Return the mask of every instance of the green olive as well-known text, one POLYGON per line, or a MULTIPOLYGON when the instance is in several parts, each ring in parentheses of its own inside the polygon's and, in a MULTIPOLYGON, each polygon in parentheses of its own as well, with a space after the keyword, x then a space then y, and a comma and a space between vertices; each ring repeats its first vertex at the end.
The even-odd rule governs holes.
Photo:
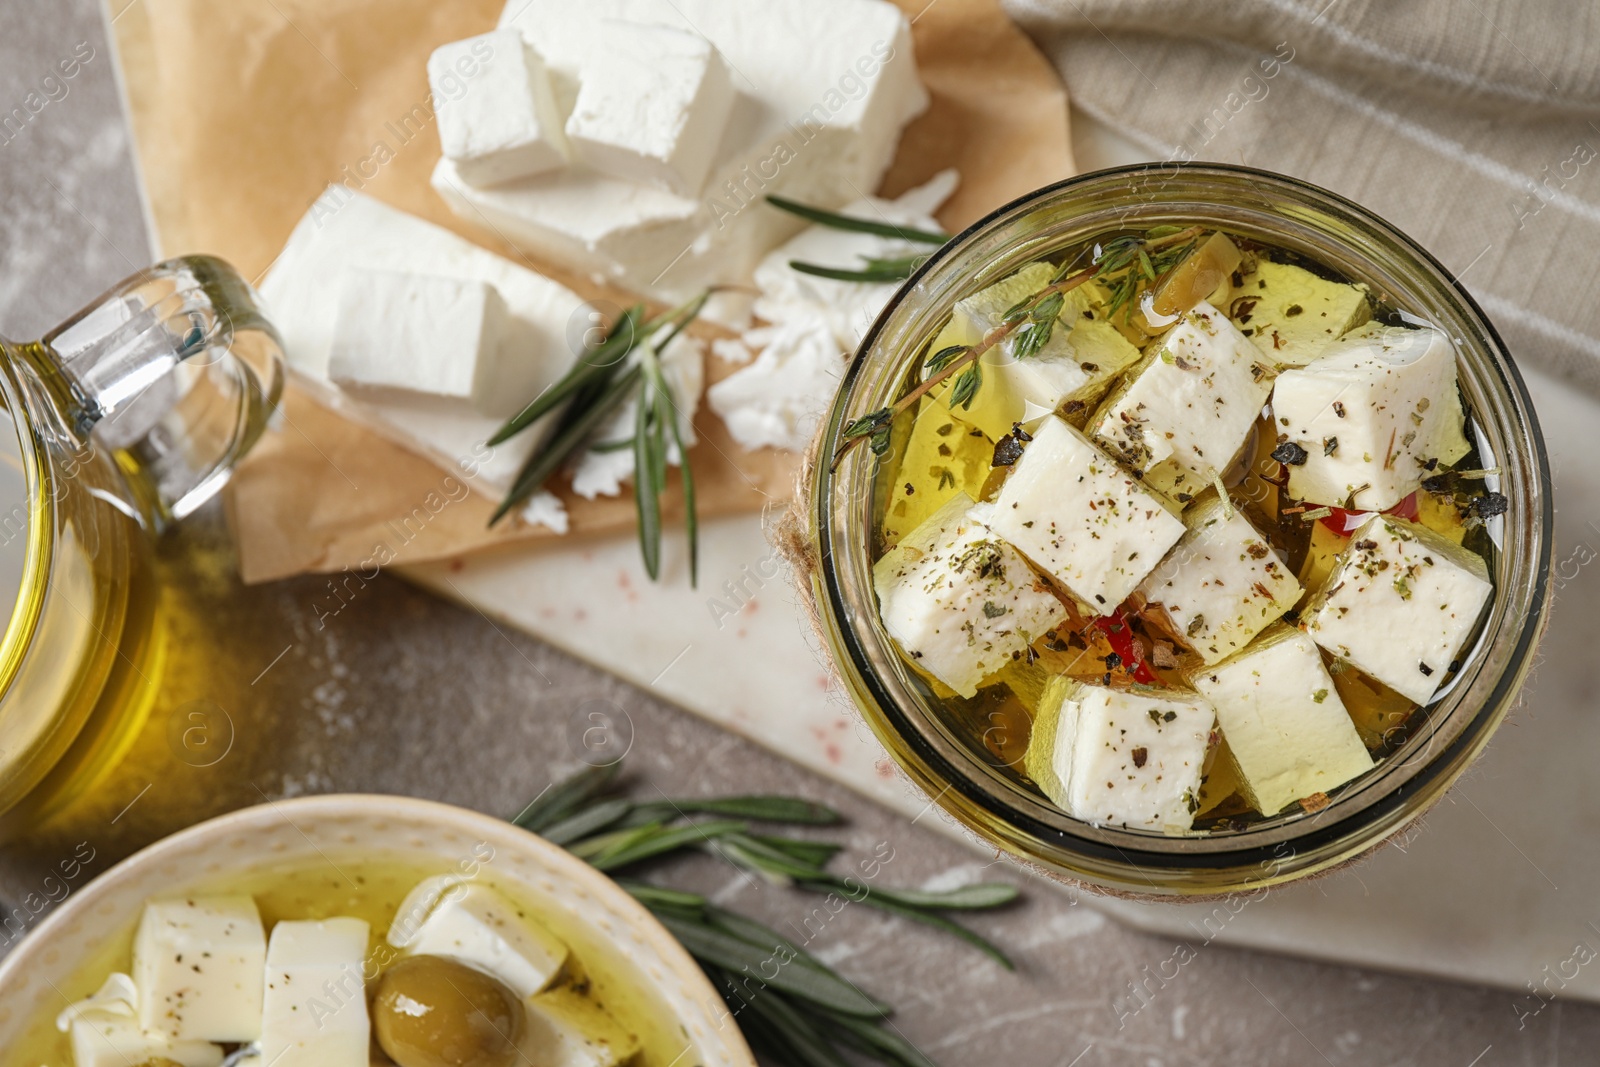
POLYGON ((379 1046, 400 1067, 511 1067, 518 1057, 517 1048, 523 1024, 523 1011, 517 996, 498 980, 471 967, 443 957, 420 955, 403 959, 380 975, 372 1005, 372 1018, 379 1046))

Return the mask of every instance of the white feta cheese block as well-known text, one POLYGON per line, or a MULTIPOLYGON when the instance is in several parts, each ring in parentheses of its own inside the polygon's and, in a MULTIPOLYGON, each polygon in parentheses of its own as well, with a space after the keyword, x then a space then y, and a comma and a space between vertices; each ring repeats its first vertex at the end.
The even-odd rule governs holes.
POLYGON ((1093 437, 1107 451, 1142 476, 1146 484, 1183 502, 1197 495, 1236 460, 1270 393, 1276 368, 1218 309, 1202 301, 1155 343, 1143 362, 1108 400, 1093 420, 1093 437))
POLYGON ((1211 704, 1195 694, 1176 691, 1131 691, 1084 684, 1060 675, 1048 682, 1031 735, 1024 765, 1037 786, 1067 814, 1092 824, 1154 830, 1176 835, 1191 831, 1215 717, 1211 704))
POLYGON ((614 1067, 631 1061, 640 1049, 640 1040, 589 998, 563 986, 524 1001, 527 1011, 525 1032, 519 1047, 524 1062, 534 1067, 614 1067))
POLYGON ((487 185, 538 174, 567 165, 569 151, 548 72, 542 59, 515 30, 501 29, 441 46, 431 54, 427 66, 443 155, 453 162, 462 179, 476 185, 487 185))
POLYGON ((605 19, 596 25, 592 51, 581 64, 578 92, 564 131, 577 155, 596 169, 627 182, 656 184, 682 196, 693 197, 700 194, 737 98, 728 68, 715 47, 697 32, 605 19))
POLYGON ((113 972, 96 993, 65 1008, 56 1020, 56 1029, 68 1035, 75 1067, 125 1067, 160 1058, 170 1060, 184 1067, 218 1067, 224 1057, 220 1045, 202 1041, 174 1041, 158 1034, 145 1032, 137 1022, 138 989, 129 975, 113 972))
POLYGON ((1278 624, 1238 655, 1194 672, 1191 681, 1216 709, 1217 719, 1239 771, 1242 790, 1255 809, 1270 816, 1303 798, 1331 791, 1372 768, 1374 764, 1325 667, 1318 647, 1308 636, 1291 627, 1278 624))
POLYGON ((496 977, 521 998, 542 992, 562 974, 569 953, 566 945, 504 896, 487 886, 464 882, 445 882, 440 888, 430 879, 413 891, 424 894, 420 900, 403 902, 399 913, 414 918, 420 911, 427 914, 409 933, 391 926, 390 943, 407 955, 442 955, 475 967, 496 977))
POLYGON ((339 296, 329 368, 329 377, 339 385, 393 390, 470 401, 477 407, 495 408, 500 400, 489 392, 496 375, 492 361, 501 356, 500 340, 505 328, 506 306, 496 290, 485 282, 398 271, 352 267, 338 280, 339 296))
POLYGON ((1413 329, 1372 325, 1338 341, 1310 366, 1285 372, 1277 379, 1272 406, 1280 436, 1303 446, 1307 453, 1306 463, 1288 466, 1290 495, 1301 501, 1378 512, 1393 506, 1415 489, 1436 465, 1453 463, 1467 453, 1454 347, 1442 332, 1428 327, 1413 329))
POLYGON ((267 951, 262 1030, 259 1043, 261 1062, 282 1067, 366 1067, 371 1037, 363 973, 370 926, 363 920, 342 917, 319 921, 280 921, 273 927, 267 951))
MULTIPOLYGON (((979 357, 983 383, 969 406, 951 411, 995 441, 1010 431, 1015 423, 1030 428, 1051 411, 1071 416, 1086 412, 1099 399, 1114 378, 1139 360, 1139 351, 1096 311, 1105 303, 1105 291, 1091 282, 1068 292, 1049 339, 1033 355, 1017 358, 1018 331, 979 357)), ((1056 270, 1050 263, 1034 263, 993 285, 956 303, 947 326, 928 347, 930 356, 948 347, 974 345, 1000 324, 1009 309, 1048 286, 1056 270)), ((934 391, 949 406, 951 385, 934 391)))
POLYGON ((1184 523, 1126 472, 1059 417, 1051 415, 1038 425, 1020 460, 1002 486, 995 505, 993 529, 1098 614, 1110 614, 1129 596, 1184 533, 1184 523))
POLYGON ((702 34, 724 58, 740 94, 698 198, 620 180, 581 165, 481 190, 463 181, 450 160, 441 160, 433 175, 434 188, 465 221, 494 230, 531 252, 645 295, 676 303, 714 282, 745 283, 760 257, 803 227, 799 221, 764 204, 763 196, 775 193, 827 208, 838 208, 877 188, 896 148, 902 127, 927 107, 928 96, 917 78, 908 17, 884 0, 772 0, 757 7, 706 0, 508 0, 500 25, 519 29, 550 66, 559 107, 570 114, 578 94, 583 64, 605 42, 597 27, 607 19, 702 34))
POLYGON ((959 493, 874 564, 873 578, 884 628, 916 665, 961 695, 974 696, 981 682, 1020 655, 1033 640, 1067 618, 1066 608, 1033 571, 1021 554, 999 537, 993 527, 994 505, 976 504, 964 493, 959 493))
POLYGON ((1483 559, 1419 525, 1377 514, 1351 534, 1351 540, 1303 616, 1302 628, 1321 646, 1417 704, 1428 703, 1466 643, 1493 591, 1483 559))
POLYGON ((1145 615, 1153 615, 1166 630, 1210 664, 1230 656, 1295 605, 1303 592, 1298 581, 1242 512, 1214 496, 1189 511, 1184 517, 1187 533, 1138 588, 1145 615))
POLYGON ((587 304, 572 290, 475 245, 442 228, 342 186, 333 186, 307 211, 260 287, 291 366, 314 383, 328 383, 339 310, 338 280, 355 268, 417 273, 484 283, 496 289, 506 305, 506 318, 484 394, 497 400, 493 410, 482 412, 466 401, 404 394, 398 391, 357 391, 353 413, 427 453, 494 495, 503 493, 541 437, 537 429, 490 449, 485 443, 503 421, 568 369, 579 346, 570 336, 587 324, 587 304))
POLYGON ((139 1023, 146 1030, 175 1041, 251 1042, 260 1036, 266 940, 257 906, 248 895, 220 895, 147 902, 134 940, 132 976, 140 992, 139 1023))

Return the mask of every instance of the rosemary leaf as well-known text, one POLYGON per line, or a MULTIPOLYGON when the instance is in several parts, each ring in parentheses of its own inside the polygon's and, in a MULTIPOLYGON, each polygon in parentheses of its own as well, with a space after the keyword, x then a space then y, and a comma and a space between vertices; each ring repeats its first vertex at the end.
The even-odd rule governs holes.
POLYGON ((538 834, 576 812, 584 805, 606 791, 620 774, 621 762, 602 767, 587 767, 546 789, 511 820, 516 825, 538 834))
POLYGON ((835 1041, 882 1062, 902 1067, 938 1067, 934 1062, 894 1031, 849 1016, 829 1013, 831 1022, 839 1028, 833 1034, 835 1041))
POLYGON ((564 846, 610 828, 625 816, 633 807, 632 803, 624 799, 614 799, 591 806, 550 825, 540 836, 555 844, 564 846))
POLYGON ((703 911, 707 904, 706 898, 696 894, 671 889, 647 883, 624 879, 616 879, 617 883, 636 899, 648 907, 653 906, 676 907, 682 909, 703 911))
POLYGON ((638 383, 641 372, 637 363, 623 371, 609 384, 604 394, 548 443, 533 454, 520 472, 510 491, 491 517, 490 526, 494 525, 509 512, 533 496, 564 463, 582 447, 590 434, 623 402, 638 383))
POLYGON ((811 1019, 780 998, 756 995, 745 1000, 746 1011, 765 1021, 780 1036, 787 1056, 793 1057, 793 1062, 804 1067, 850 1067, 849 1063, 836 1051, 811 1019))
POLYGON ((657 479, 658 466, 653 453, 652 405, 645 403, 641 397, 637 406, 634 436, 634 468, 633 480, 637 513, 637 529, 645 571, 653 581, 659 576, 661 537, 661 514, 660 497, 664 487, 657 479))
POLYGON ((942 892, 915 890, 873 888, 872 893, 911 907, 933 910, 984 910, 1000 907, 1017 899, 1019 892, 1014 886, 1004 883, 980 883, 942 892))
POLYGON ((863 267, 854 269, 830 267, 797 260, 788 261, 790 268, 800 273, 841 281, 864 283, 885 283, 902 281, 910 277, 927 258, 922 256, 887 259, 868 259, 863 267))
POLYGON ((874 1000, 831 971, 803 957, 797 957, 778 967, 774 976, 768 977, 766 973, 777 960, 773 948, 760 947, 744 939, 708 926, 687 923, 669 913, 655 912, 657 917, 691 954, 703 961, 737 974, 747 974, 770 987, 842 1014, 864 1018, 881 1018, 890 1012, 889 1006, 874 1000))
POLYGON ((586 858, 591 865, 603 871, 615 870, 660 855, 676 851, 687 846, 744 830, 747 824, 735 821, 701 823, 678 827, 646 827, 630 832, 630 837, 586 858))
POLYGON ((818 225, 830 228, 878 235, 934 245, 943 245, 950 239, 949 235, 900 226, 841 214, 813 207, 775 195, 769 195, 766 199, 775 207, 818 225))
POLYGON ((827 842, 821 842, 770 835, 750 834, 751 839, 784 853, 792 858, 819 868, 825 867, 843 846, 827 842))
POLYGON ((584 353, 562 378, 543 392, 500 428, 486 443, 492 448, 527 428, 562 402, 573 396, 592 378, 602 371, 619 366, 648 327, 642 325, 645 309, 642 304, 628 308, 609 331, 605 340, 591 352, 584 353))
MULTIPOLYGON (((993 959, 1007 970, 1015 970, 1014 964, 999 948, 971 930, 937 914, 901 904, 875 890, 859 900, 860 902, 883 911, 924 924, 966 941, 993 959)), ((807 888, 817 891, 832 892, 834 888, 823 883, 813 884, 801 883, 807 888)))
POLYGON ((820 804, 797 797, 769 795, 754 795, 711 798, 675 799, 663 802, 682 814, 713 814, 731 818, 741 818, 768 822, 818 826, 839 824, 843 820, 837 812, 820 804))

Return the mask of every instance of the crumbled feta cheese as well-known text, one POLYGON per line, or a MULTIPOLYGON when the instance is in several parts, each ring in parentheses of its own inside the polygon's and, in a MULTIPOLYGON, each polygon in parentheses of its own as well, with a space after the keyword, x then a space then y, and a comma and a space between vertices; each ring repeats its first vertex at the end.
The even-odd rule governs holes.
MULTIPOLYGON (((743 334, 742 348, 758 350, 755 360, 710 387, 707 402, 726 424, 733 438, 746 448, 774 447, 795 451, 804 450, 836 392, 848 352, 852 353, 897 286, 892 284, 846 282, 799 273, 788 266, 791 260, 849 267, 866 258, 886 258, 926 252, 930 246, 890 238, 812 226, 767 257, 756 270, 754 279, 761 293, 754 312, 765 324, 743 334)), ((843 213, 929 230, 939 228, 931 214, 955 188, 956 175, 949 170, 891 202, 871 197, 849 205, 843 213)))
POLYGON ((224 1057, 221 1046, 203 1041, 173 1041, 162 1035, 143 1031, 137 1020, 138 989, 130 976, 113 972, 95 994, 64 1009, 56 1020, 56 1029, 68 1035, 75 1067, 118 1067, 160 1059, 170 1060, 182 1067, 218 1067, 224 1057))
POLYGON ((580 68, 578 93, 564 132, 577 155, 598 170, 625 181, 656 184, 682 196, 694 197, 700 194, 737 97, 727 66, 714 46, 697 32, 605 19, 594 26, 594 46, 580 68))
POLYGON ((483 281, 353 267, 339 278, 338 311, 334 329, 328 376, 342 386, 391 389, 470 401, 477 407, 493 407, 496 400, 489 391, 496 376, 494 361, 500 357, 506 314, 504 303, 495 289, 483 281))
POLYGON ((974 696, 980 683, 1023 651, 1036 638, 1068 617, 1064 606, 1032 570, 1024 558, 992 530, 993 505, 975 503, 964 493, 959 493, 875 564, 873 578, 885 629, 916 665, 963 696, 974 696))
POLYGON ((279 921, 273 928, 267 951, 264 1003, 259 1062, 284 1067, 367 1067, 371 1037, 364 984, 364 962, 367 950, 369 929, 367 922, 352 918, 334 918, 322 921, 279 921))
MULTIPOLYGON (((636 397, 625 401, 594 435, 593 444, 578 460, 572 476, 573 491, 590 500, 600 495, 618 495, 622 482, 631 478, 636 467, 632 447, 613 447, 620 443, 630 441, 634 435, 638 401, 636 397)), ((663 374, 676 400, 678 429, 686 449, 697 442, 693 422, 704 382, 704 345, 685 333, 681 333, 664 347, 659 357, 663 374)), ((669 440, 667 460, 672 464, 681 464, 682 458, 675 443, 669 440)))
POLYGON ((1306 463, 1289 466, 1289 494, 1299 500, 1351 509, 1380 511, 1391 507, 1415 489, 1431 468, 1430 461, 1447 465, 1467 454, 1454 348, 1443 332, 1427 327, 1412 329, 1371 325, 1341 340, 1310 366, 1285 372, 1278 378, 1273 397, 1273 412, 1280 434, 1306 449, 1306 463))
POLYGON ((139 1023, 146 1030, 175 1041, 250 1042, 260 1036, 266 940, 259 914, 252 898, 240 895, 201 897, 147 903, 134 939, 132 976, 140 992, 139 1023))
POLYGON ((1376 515, 1350 535, 1352 539, 1303 617, 1303 628, 1317 643, 1418 704, 1426 704, 1454 664, 1493 590, 1483 559, 1423 527, 1390 516, 1376 515))
POLYGON ((499 24, 519 30, 551 67, 558 105, 570 113, 580 90, 584 62, 608 43, 599 28, 606 19, 660 26, 703 35, 725 59, 742 97, 714 156, 709 177, 697 198, 612 178, 580 165, 483 190, 462 181, 447 158, 437 165, 432 183, 451 208, 473 225, 491 227, 532 253, 658 299, 677 303, 713 282, 742 283, 762 256, 800 228, 795 219, 764 204, 763 196, 776 193, 831 210, 878 186, 894 154, 902 127, 927 107, 928 97, 917 77, 909 20, 896 6, 879 0, 768 0, 755 18, 745 6, 710 0, 508 0, 499 24))
POLYGON ((339 303, 337 279, 353 268, 401 271, 483 282, 493 287, 505 301, 508 317, 488 394, 499 399, 499 410, 484 414, 465 402, 393 393, 361 397, 358 411, 459 470, 468 479, 501 493, 508 487, 541 437, 536 429, 490 449, 485 442, 511 414, 563 374, 576 356, 568 339, 570 325, 586 306, 576 294, 555 282, 489 252, 437 226, 341 186, 333 186, 303 217, 261 286, 268 313, 281 336, 290 365, 316 382, 328 381, 339 303))
MULTIPOLYGON (((1139 352, 1100 312, 1108 296, 1101 287, 1091 282, 1069 291, 1047 342, 1035 353, 1021 360, 1015 355, 1019 330, 979 357, 983 383, 969 406, 954 412, 996 441, 1018 423, 1028 428, 1051 411, 1070 416, 1084 414, 1098 401, 1113 379, 1139 359, 1139 352)), ((929 356, 951 346, 972 346, 1000 324, 1012 307, 1048 287, 1056 270, 1050 263, 1038 262, 955 304, 949 324, 929 346, 929 356)), ((953 378, 935 392, 948 404, 953 378)))
POLYGON ((1367 322, 1372 311, 1367 292, 1363 286, 1327 280, 1298 266, 1261 259, 1226 303, 1230 320, 1280 367, 1303 367, 1321 357, 1334 342, 1350 330, 1367 322))
POLYGON ((1240 775, 1240 788, 1256 810, 1270 815, 1303 798, 1333 790, 1373 767, 1373 762, 1339 696, 1315 642, 1291 626, 1273 626, 1243 652, 1193 673, 1193 684, 1215 707, 1218 721, 1240 775))
POLYGON ((1084 684, 1059 675, 1047 684, 1024 763, 1035 784, 1066 813, 1092 824, 1156 830, 1175 835, 1191 831, 1215 715, 1209 703, 1194 694, 1154 690, 1128 691, 1084 684))
POLYGON ((1061 418, 1051 415, 1040 422, 1022 456, 1000 490, 993 522, 994 530, 1062 584, 1097 614, 1109 614, 1136 588, 1184 533, 1183 522, 1061 418))
POLYGON ((474 967, 497 978, 521 998, 531 997, 549 987, 561 974, 569 957, 566 945, 494 889, 462 880, 430 879, 418 884, 399 909, 388 936, 390 943, 407 955, 434 955, 447 957, 474 967))
POLYGON ((1244 514, 1216 497, 1194 508, 1183 518, 1188 531, 1138 589, 1147 606, 1143 611, 1155 617, 1174 637, 1212 664, 1234 653, 1295 605, 1302 593, 1299 583, 1244 514))
POLYGON ((427 64, 442 150, 464 180, 477 186, 526 177, 565 166, 569 151, 544 62, 516 30, 501 29, 441 46, 432 53, 427 64))
POLYGON ((1144 362, 1111 397, 1094 419, 1092 436, 1111 454, 1142 475, 1145 484, 1182 502, 1198 494, 1233 463, 1246 441, 1251 428, 1271 392, 1275 369, 1246 337, 1213 306, 1202 301, 1153 345, 1144 362))
POLYGON ((567 534, 570 526, 569 516, 560 498, 546 490, 541 490, 531 497, 521 513, 523 520, 532 525, 543 526, 559 535, 567 534))
POLYGON ((524 1037, 519 1047, 524 1062, 552 1067, 613 1067, 631 1061, 641 1048, 638 1037, 616 1021, 591 999, 570 988, 557 988, 525 1001, 527 1011, 524 1037))

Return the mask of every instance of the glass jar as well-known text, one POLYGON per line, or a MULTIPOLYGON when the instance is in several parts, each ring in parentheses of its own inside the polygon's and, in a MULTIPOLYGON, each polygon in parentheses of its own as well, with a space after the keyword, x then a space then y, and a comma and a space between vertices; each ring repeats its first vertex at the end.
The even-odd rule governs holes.
POLYGON ((158 690, 165 644, 152 552, 154 535, 210 498, 265 428, 283 384, 281 345, 244 280, 219 259, 196 255, 165 262, 131 277, 38 342, 18 344, 0 340, 0 606, 9 597, 14 605, 0 640, 0 836, 9 838, 36 828, 94 787, 132 743, 158 690))
POLYGON ((1353 859, 1401 830, 1434 804, 1479 753, 1516 698, 1548 614, 1552 518, 1551 484, 1545 449, 1525 385, 1491 324, 1455 278, 1416 243, 1358 205, 1294 179, 1242 167, 1167 163, 1106 170, 1070 179, 1019 199, 991 214, 939 249, 893 298, 862 343, 824 424, 812 489, 809 529, 820 568, 813 581, 821 623, 838 671, 870 725, 902 769, 938 805, 973 832, 1031 866, 1097 890, 1146 897, 1225 894, 1307 877, 1353 859), (1377 297, 1445 331, 1457 344, 1459 378, 1486 465, 1500 467, 1498 488, 1511 502, 1502 524, 1490 520, 1499 549, 1490 562, 1496 588, 1479 640, 1454 680, 1370 773, 1343 788, 1325 810, 1277 815, 1246 826, 1186 837, 1087 824, 1068 816, 986 750, 967 725, 951 722, 925 682, 907 666, 880 622, 872 581, 873 533, 894 468, 861 446, 829 468, 847 424, 894 401, 906 389, 915 362, 959 300, 1032 262, 1107 232, 1179 223, 1215 226, 1297 252, 1367 284, 1377 297))

